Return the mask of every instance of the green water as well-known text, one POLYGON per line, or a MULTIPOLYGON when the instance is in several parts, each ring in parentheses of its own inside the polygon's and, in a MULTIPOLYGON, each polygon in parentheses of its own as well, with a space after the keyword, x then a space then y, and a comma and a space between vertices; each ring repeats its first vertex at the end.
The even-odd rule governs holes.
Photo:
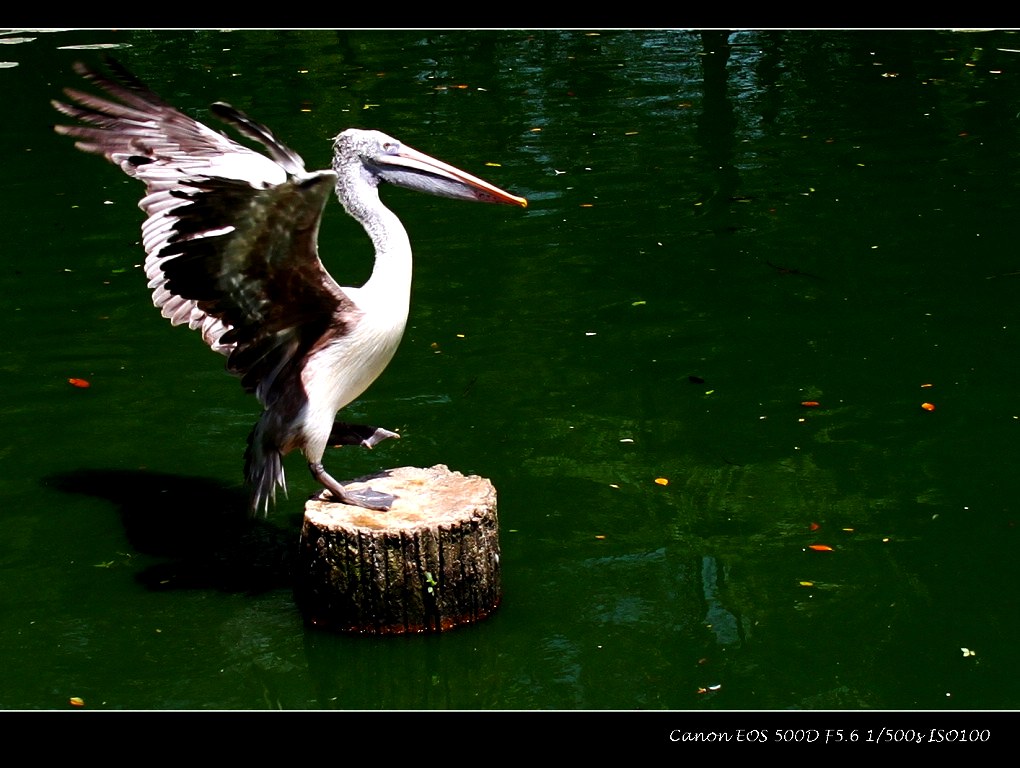
MULTIPOLYGON (((745 32, 633 31, 165 32, 94 31, 14 32, 0 37, 7 114, 0 127, 5 163, 0 299, 3 334, 0 464, 0 709, 69 709, 76 696, 90 709, 679 709, 1015 709, 1020 703, 1016 460, 1020 268, 1017 240, 1020 38, 1009 32, 745 32), (315 487, 298 456, 288 459, 290 497, 255 530, 239 531, 224 513, 244 503, 241 453, 258 409, 193 332, 171 327, 150 304, 140 264, 138 185, 53 133, 50 100, 75 83, 73 60, 98 61, 104 45, 170 102, 210 122, 207 103, 227 100, 268 125, 313 168, 329 165, 331 137, 346 126, 375 127, 529 199, 526 212, 385 190, 417 250, 410 328, 393 364, 347 415, 403 434, 371 452, 335 451, 325 462, 338 477, 433 463, 491 478, 499 493, 504 602, 489 620, 435 637, 339 637, 306 628, 294 604, 289 571, 305 498, 315 487)), ((332 202, 320 242, 325 262, 342 283, 360 283, 371 269, 367 240, 332 202)))

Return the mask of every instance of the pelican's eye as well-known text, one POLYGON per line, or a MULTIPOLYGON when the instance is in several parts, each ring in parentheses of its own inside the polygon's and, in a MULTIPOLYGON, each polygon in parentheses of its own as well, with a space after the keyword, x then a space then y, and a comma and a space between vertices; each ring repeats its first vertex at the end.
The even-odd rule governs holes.
POLYGON ((383 150, 388 154, 393 155, 397 154, 400 149, 400 143, 395 141, 387 141, 382 144, 383 150))

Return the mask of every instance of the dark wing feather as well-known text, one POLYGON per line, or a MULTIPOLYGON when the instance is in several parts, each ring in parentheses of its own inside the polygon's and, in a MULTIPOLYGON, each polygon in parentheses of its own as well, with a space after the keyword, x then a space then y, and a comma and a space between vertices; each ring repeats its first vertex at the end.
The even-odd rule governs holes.
POLYGON ((267 405, 274 399, 274 386, 282 372, 293 366, 330 325, 337 324, 349 301, 318 259, 316 241, 323 208, 336 179, 332 171, 305 172, 302 159, 276 139, 270 131, 228 105, 215 105, 215 113, 235 125, 242 134, 264 144, 273 159, 241 145, 166 104, 120 65, 110 62, 115 80, 79 64, 75 70, 115 100, 71 89, 64 91, 73 103, 52 102, 59 111, 80 121, 80 125, 55 127, 59 133, 73 137, 81 150, 101 155, 147 186, 139 205, 148 216, 142 228, 146 272, 154 303, 174 325, 186 323, 213 349, 228 356, 228 368, 267 405))

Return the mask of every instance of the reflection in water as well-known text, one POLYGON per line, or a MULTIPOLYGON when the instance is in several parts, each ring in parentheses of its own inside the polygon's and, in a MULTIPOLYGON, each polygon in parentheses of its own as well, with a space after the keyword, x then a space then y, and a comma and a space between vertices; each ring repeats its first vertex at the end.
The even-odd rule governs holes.
POLYGON ((734 164, 734 150, 736 119, 727 90, 727 63, 730 51, 728 32, 710 31, 702 33, 703 47, 702 65, 703 71, 703 109, 698 125, 697 133, 706 162, 706 178, 715 178, 717 187, 714 192, 703 197, 703 202, 710 203, 704 210, 715 215, 726 215, 739 184, 739 175, 734 164))
POLYGON ((719 585, 719 565, 717 559, 711 556, 703 556, 702 561, 702 586, 707 607, 705 618, 706 625, 715 634, 717 641, 720 645, 734 645, 742 642, 743 636, 738 618, 723 606, 718 597, 719 585))

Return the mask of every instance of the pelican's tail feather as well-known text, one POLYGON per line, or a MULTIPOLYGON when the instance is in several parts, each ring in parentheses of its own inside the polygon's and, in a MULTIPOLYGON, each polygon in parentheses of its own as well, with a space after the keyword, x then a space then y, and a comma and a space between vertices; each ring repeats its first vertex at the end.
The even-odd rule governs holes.
POLYGON ((261 419, 250 432, 245 456, 245 477, 250 489, 250 498, 249 513, 250 517, 266 516, 270 505, 275 503, 275 496, 278 487, 286 494, 286 482, 282 453, 272 441, 266 439, 264 427, 265 420, 261 419))

